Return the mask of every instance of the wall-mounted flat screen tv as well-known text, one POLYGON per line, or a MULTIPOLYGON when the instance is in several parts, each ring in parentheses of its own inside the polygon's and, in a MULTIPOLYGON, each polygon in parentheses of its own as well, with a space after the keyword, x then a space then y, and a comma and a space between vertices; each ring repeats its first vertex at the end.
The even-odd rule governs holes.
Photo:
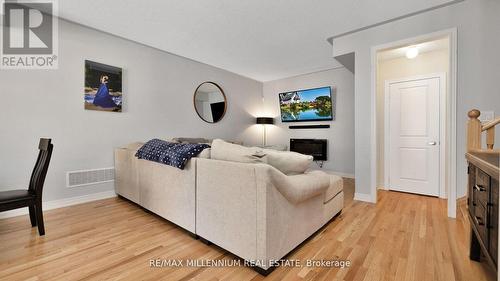
POLYGON ((334 119, 334 112, 333 114, 334 102, 331 93, 331 87, 322 87, 313 89, 293 91, 279 94, 279 99, 281 114, 281 118, 282 122, 318 121, 326 121, 334 119))

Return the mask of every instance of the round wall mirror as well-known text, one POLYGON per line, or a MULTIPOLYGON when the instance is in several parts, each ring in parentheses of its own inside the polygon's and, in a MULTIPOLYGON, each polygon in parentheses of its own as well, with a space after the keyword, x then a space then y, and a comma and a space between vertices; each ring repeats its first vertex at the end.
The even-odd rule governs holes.
POLYGON ((224 116, 226 112, 227 104, 226 96, 223 91, 216 83, 212 82, 204 82, 197 87, 194 94, 194 106, 197 113, 200 118, 206 122, 211 123, 215 123, 221 120, 224 116))

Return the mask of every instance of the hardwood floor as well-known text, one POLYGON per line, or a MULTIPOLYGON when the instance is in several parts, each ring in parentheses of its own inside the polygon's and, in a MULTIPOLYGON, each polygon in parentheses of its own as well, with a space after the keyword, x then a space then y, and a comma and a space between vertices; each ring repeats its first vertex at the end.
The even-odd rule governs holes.
POLYGON ((379 203, 375 205, 353 200, 354 182, 346 178, 345 190, 346 203, 343 213, 287 258, 300 260, 341 259, 349 260, 353 263, 349 268, 313 267, 279 267, 266 278, 247 267, 223 267, 217 268, 177 267, 150 268, 150 259, 222 259, 233 260, 234 256, 215 246, 208 246, 190 236, 187 232, 123 199, 116 198, 103 200, 45 212, 46 236, 39 238, 35 228, 30 227, 29 218, 25 216, 0 220, 0 280, 204 280, 447 280, 496 280, 495 275, 485 264, 469 261, 468 254, 469 227, 463 203, 457 219, 453 220, 446 217, 446 201, 436 198, 379 190, 379 203))

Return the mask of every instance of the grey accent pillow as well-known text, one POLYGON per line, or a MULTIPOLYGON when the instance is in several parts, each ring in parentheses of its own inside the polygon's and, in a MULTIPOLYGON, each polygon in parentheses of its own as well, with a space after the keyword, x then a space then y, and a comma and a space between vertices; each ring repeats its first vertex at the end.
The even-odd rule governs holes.
POLYGON ((274 145, 268 145, 264 146, 260 145, 258 147, 271 150, 282 151, 287 151, 287 145, 283 145, 278 144, 274 145))
POLYGON ((189 143, 193 144, 202 143, 210 144, 212 141, 208 139, 202 138, 191 138, 179 137, 177 138, 173 138, 172 140, 173 142, 184 143, 189 143))

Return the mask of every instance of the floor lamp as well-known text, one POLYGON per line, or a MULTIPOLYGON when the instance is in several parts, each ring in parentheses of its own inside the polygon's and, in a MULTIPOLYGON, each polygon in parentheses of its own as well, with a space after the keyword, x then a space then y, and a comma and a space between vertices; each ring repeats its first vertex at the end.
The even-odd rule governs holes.
POLYGON ((274 119, 270 117, 257 117, 256 120, 256 124, 260 124, 263 125, 263 146, 266 146, 266 125, 270 125, 274 124, 274 119))

